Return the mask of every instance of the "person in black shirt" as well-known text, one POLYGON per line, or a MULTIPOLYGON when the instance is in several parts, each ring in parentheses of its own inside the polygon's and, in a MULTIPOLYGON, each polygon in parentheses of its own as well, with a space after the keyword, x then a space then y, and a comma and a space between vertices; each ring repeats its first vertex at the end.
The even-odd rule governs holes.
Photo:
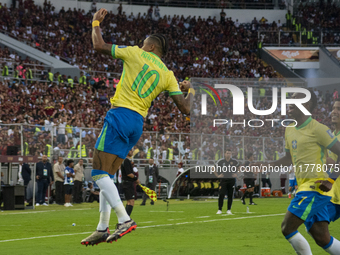
POLYGON ((29 183, 31 179, 31 169, 27 163, 23 163, 22 168, 22 177, 24 181, 25 191, 25 202, 27 199, 27 186, 29 183))
POLYGON ((133 154, 133 150, 130 150, 127 156, 124 160, 121 166, 122 178, 122 187, 125 197, 127 201, 126 207, 126 211, 129 216, 131 215, 133 209, 134 203, 135 198, 134 187, 133 183, 136 182, 138 186, 140 182, 136 176, 134 175, 133 166, 132 168, 131 158, 133 154))
MULTIPOLYGON (((254 172, 250 171, 250 169, 245 169, 244 174, 244 183, 245 183, 247 188, 242 198, 242 202, 245 206, 245 197, 249 194, 250 201, 249 205, 255 205, 257 204, 253 203, 252 198, 254 192, 255 180, 254 176, 255 178, 254 172)), ((252 161, 254 160, 254 156, 252 152, 249 152, 247 155, 247 159, 245 162, 245 167, 249 166, 252 161)))
POLYGON ((220 21, 221 25, 225 25, 226 14, 222 8, 222 10, 220 14, 220 21))
POLYGON ((42 161, 38 162, 36 166, 36 178, 38 186, 38 194, 36 207, 42 204, 46 206, 48 206, 49 205, 45 203, 45 195, 48 188, 50 184, 53 184, 54 180, 53 172, 51 163, 47 162, 47 155, 43 155, 42 157, 42 161))
POLYGON ((219 178, 221 178, 219 189, 218 211, 217 214, 222 214, 222 209, 225 195, 227 194, 228 198, 228 207, 227 214, 232 214, 231 211, 232 204, 233 198, 234 187, 235 185, 237 173, 237 169, 239 165, 239 162, 231 157, 232 154, 230 149, 226 149, 225 156, 225 158, 218 160, 216 164, 216 168, 214 174, 219 178))

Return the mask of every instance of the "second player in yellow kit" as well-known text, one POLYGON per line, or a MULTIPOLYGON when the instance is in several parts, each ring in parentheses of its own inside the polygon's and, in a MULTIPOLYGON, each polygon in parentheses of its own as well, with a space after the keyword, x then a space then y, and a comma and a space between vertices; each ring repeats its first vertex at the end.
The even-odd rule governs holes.
POLYGON ((296 176, 298 186, 298 190, 296 195, 288 208, 289 211, 304 221, 308 218, 316 214, 320 215, 320 217, 327 217, 327 213, 324 209, 326 204, 330 201, 331 197, 326 193, 319 189, 319 184, 315 183, 316 181, 328 179, 326 160, 327 158, 327 149, 331 148, 337 141, 337 140, 328 127, 309 117, 303 124, 298 127, 287 127, 285 135, 286 151, 290 153, 296 176))
POLYGON ((292 123, 285 131, 285 149, 290 152, 298 186, 299 187, 297 192, 306 191, 316 191, 327 196, 327 193, 321 191, 315 183, 315 181, 327 179, 328 178, 326 161, 327 157, 327 150, 333 146, 337 140, 328 127, 309 117, 303 124, 298 127, 292 127, 292 123))
MULTIPOLYGON (((332 197, 331 201, 326 205, 327 217, 325 218, 320 218, 317 214, 307 220, 305 223, 306 227, 310 232, 317 244, 318 244, 326 251, 331 254, 340 254, 340 242, 336 239, 330 235, 329 231, 326 224, 326 228, 322 230, 316 223, 323 224, 322 220, 327 223, 336 221, 340 216, 340 179, 338 178, 334 183, 332 188, 328 195, 332 197), (323 240, 326 236, 330 239, 321 244, 321 240, 323 240)), ((335 130, 332 134, 340 141, 340 100, 334 102, 332 113, 331 111, 332 124, 335 125, 335 130)), ((338 155, 331 151, 328 151, 327 165, 332 166, 331 171, 339 171, 338 155)))

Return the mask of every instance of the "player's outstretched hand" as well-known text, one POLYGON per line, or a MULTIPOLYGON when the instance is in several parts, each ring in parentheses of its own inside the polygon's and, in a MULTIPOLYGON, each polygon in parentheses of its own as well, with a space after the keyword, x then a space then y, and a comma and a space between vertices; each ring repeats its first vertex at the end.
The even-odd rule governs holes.
POLYGON ((323 192, 327 192, 331 190, 332 188, 332 183, 326 180, 321 180, 314 182, 316 183, 320 183, 320 187, 319 185, 320 190, 325 191, 323 192))
POLYGON ((187 92, 189 89, 190 88, 192 87, 190 82, 185 80, 183 82, 179 82, 180 88, 182 92, 187 92))
POLYGON ((103 8, 102 8, 99 10, 94 14, 93 21, 97 20, 101 23, 104 19, 107 13, 107 10, 103 8))

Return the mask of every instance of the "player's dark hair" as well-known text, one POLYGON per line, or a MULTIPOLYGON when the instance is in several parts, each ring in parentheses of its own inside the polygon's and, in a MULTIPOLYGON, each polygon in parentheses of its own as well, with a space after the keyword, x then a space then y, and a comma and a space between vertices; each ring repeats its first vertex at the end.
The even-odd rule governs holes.
POLYGON ((162 34, 152 34, 149 38, 155 41, 159 44, 161 52, 163 57, 167 54, 169 47, 168 39, 162 34))
POLYGON ((248 152, 246 156, 248 160, 249 159, 251 159, 249 158, 253 156, 253 152, 248 152))
POLYGON ((308 89, 308 90, 311 94, 310 105, 310 113, 312 113, 316 107, 317 105, 317 97, 312 89, 308 89))
POLYGON ((67 161, 67 166, 68 166, 72 163, 73 163, 75 162, 71 159, 67 161))
POLYGON ((231 149, 230 148, 226 148, 226 151, 231 151, 231 149))

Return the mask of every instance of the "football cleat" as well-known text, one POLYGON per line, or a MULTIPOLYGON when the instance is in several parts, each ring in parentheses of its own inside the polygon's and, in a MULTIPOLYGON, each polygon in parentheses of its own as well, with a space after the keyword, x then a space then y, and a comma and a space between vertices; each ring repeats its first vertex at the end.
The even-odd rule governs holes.
POLYGON ((92 245, 98 245, 99 243, 106 242, 106 239, 109 237, 110 233, 109 229, 107 227, 106 231, 97 231, 97 230, 90 235, 90 236, 82 240, 81 243, 83 245, 87 245, 85 246, 92 245))
POLYGON ((113 234, 110 235, 106 240, 106 242, 111 243, 114 241, 116 241, 125 235, 129 233, 137 228, 137 224, 131 219, 130 220, 123 223, 117 224, 116 229, 113 234))

